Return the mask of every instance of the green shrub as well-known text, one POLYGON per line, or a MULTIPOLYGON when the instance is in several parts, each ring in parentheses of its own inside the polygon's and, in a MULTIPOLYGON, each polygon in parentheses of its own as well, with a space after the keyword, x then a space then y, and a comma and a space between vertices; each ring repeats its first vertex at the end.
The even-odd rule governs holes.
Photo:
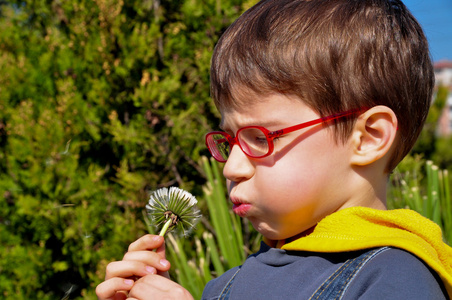
POLYGON ((162 186, 178 185, 200 196, 206 179, 199 162, 202 155, 207 153, 203 141, 204 133, 217 125, 219 116, 209 98, 209 67, 212 50, 219 35, 248 5, 242 1, 193 0, 179 1, 131 1, 103 0, 57 1, 28 0, 0 2, 0 171, 0 299, 31 299, 94 298, 94 288, 102 280, 107 262, 121 258, 129 243, 147 231, 141 214, 150 191, 162 186))

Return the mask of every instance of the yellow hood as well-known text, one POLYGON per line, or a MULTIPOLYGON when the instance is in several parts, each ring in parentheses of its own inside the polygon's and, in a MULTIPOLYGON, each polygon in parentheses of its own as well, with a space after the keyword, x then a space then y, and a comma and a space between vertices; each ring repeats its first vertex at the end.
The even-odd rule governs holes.
POLYGON ((435 270, 443 281, 449 295, 452 299, 452 248, 443 243, 441 229, 435 223, 411 210, 403 209, 385 211, 361 207, 354 207, 341 210, 328 216, 319 222, 312 233, 282 246, 286 250, 297 250, 319 252, 345 252, 377 247, 390 246, 403 249, 417 256, 435 270))

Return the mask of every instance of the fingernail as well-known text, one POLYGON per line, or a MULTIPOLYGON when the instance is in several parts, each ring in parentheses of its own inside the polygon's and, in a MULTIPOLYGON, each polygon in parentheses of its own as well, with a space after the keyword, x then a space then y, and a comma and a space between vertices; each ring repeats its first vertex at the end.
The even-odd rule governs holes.
POLYGON ((134 280, 129 279, 125 279, 124 282, 125 284, 130 286, 134 284, 134 280))
POLYGON ((170 265, 169 261, 166 260, 166 259, 162 259, 161 258, 160 263, 163 267, 168 267, 170 265))
POLYGON ((155 241, 159 241, 161 238, 162 237, 157 235, 153 237, 154 242, 155 241))
POLYGON ((148 266, 146 266, 146 271, 151 274, 155 274, 156 273, 156 269, 152 267, 148 266))

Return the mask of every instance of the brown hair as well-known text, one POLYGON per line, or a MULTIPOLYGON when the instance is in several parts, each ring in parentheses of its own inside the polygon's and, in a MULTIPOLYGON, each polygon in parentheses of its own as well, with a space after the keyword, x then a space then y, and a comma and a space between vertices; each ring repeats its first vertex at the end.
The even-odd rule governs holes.
MULTIPOLYGON (((217 107, 221 110, 229 106, 244 105, 240 92, 248 89, 259 95, 274 93, 296 95, 322 116, 357 108, 384 105, 392 109, 398 118, 399 140, 387 169, 391 171, 411 149, 421 130, 429 109, 434 82, 433 69, 426 39, 420 26, 402 2, 398 0, 263 0, 247 11, 228 28, 219 41, 213 54, 211 70, 211 93, 217 107)), ((343 142, 350 135, 354 121, 340 122, 335 131, 343 142)))

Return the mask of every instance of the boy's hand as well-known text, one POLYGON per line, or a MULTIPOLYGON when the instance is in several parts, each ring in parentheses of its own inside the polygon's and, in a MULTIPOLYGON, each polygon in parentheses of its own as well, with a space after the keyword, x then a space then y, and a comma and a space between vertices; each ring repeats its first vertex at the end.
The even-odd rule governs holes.
POLYGON ((128 291, 135 290, 139 291, 143 289, 144 284, 148 286, 152 278, 158 281, 165 280, 181 288, 179 285, 169 280, 168 270, 170 269, 170 264, 165 258, 165 250, 163 237, 152 235, 146 235, 133 242, 130 246, 122 261, 113 262, 107 265, 105 281, 98 285, 96 289, 96 293, 99 299, 104 300, 110 299, 114 300, 125 299, 127 298, 128 291), (139 279, 148 275, 154 275, 156 274, 161 276, 150 276, 144 280, 140 281, 139 279), (156 248, 156 252, 152 251, 156 248))
POLYGON ((181 300, 185 299, 190 300, 194 299, 188 291, 178 284, 164 277, 156 275, 148 275, 141 278, 137 281, 135 283, 130 291, 127 299, 129 300, 162 299, 170 299, 181 300))

